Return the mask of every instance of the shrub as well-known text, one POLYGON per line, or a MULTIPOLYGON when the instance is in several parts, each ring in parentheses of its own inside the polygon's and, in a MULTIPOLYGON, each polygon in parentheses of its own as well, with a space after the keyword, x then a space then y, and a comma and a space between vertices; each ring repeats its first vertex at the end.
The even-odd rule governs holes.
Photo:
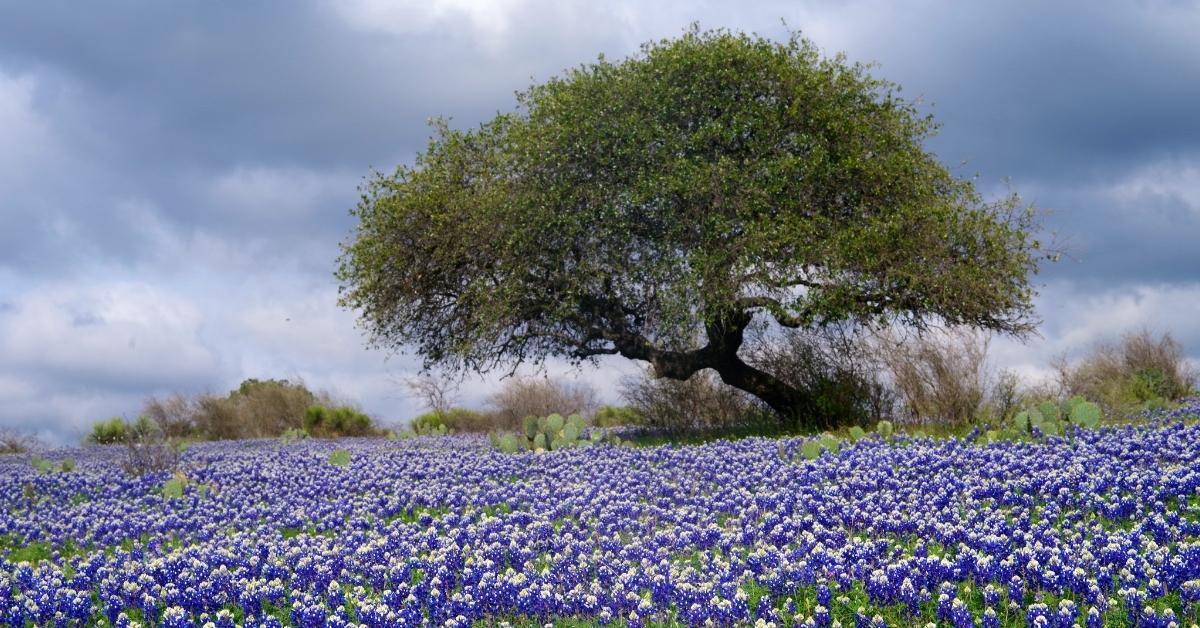
POLYGON ((198 429, 196 424, 197 402, 179 393, 175 393, 161 400, 153 396, 147 399, 143 406, 142 415, 154 421, 167 436, 173 438, 186 438, 196 436, 198 429))
POLYGON ((168 438, 199 438, 212 440, 277 437, 290 430, 301 429, 306 409, 313 405, 334 406, 329 394, 312 392, 300 381, 294 382, 283 379, 260 380, 251 378, 243 381, 238 388, 223 396, 204 394, 191 399, 178 394, 162 399, 151 397, 145 403, 143 414, 155 423, 168 438))
POLYGON ((892 331, 882 334, 876 343, 879 359, 889 372, 893 388, 901 401, 903 414, 910 423, 931 422, 959 425, 973 421, 980 413, 984 403, 988 386, 987 355, 988 344, 986 336, 972 330, 952 329, 922 333, 903 337, 892 331))
POLYGON ((1187 364, 1182 347, 1169 333, 1156 338, 1147 330, 1124 335, 1118 343, 1098 343, 1090 353, 1075 363, 1068 363, 1063 357, 1055 364, 1063 396, 1077 395, 1098 401, 1110 414, 1130 412, 1149 405, 1161 405, 1166 401, 1177 401, 1193 393, 1197 377, 1195 371, 1187 364))
POLYGON ((129 424, 121 417, 115 416, 107 420, 97 422, 93 424, 91 432, 86 436, 85 443, 102 445, 123 443, 127 441, 129 434, 129 424))
POLYGON ((443 429, 448 429, 443 419, 443 413, 435 411, 431 411, 419 415, 410 422, 410 429, 417 434, 426 434, 436 432, 443 429))
POLYGON ((499 429, 516 429, 525 416, 546 416, 557 413, 566 416, 573 414, 590 415, 597 405, 595 389, 585 383, 572 383, 553 378, 517 377, 506 380, 501 389, 488 399, 495 412, 495 427, 499 429))
POLYGON ((449 431, 458 432, 485 433, 495 430, 506 428, 500 415, 493 412, 482 412, 464 408, 450 408, 441 414, 441 422, 449 431))
POLYGON ((237 390, 230 393, 228 400, 234 407, 233 413, 237 422, 236 435, 210 435, 210 438, 251 438, 276 436, 292 428, 300 427, 307 408, 315 404, 332 405, 328 398, 320 398, 307 388, 302 381, 248 379, 242 382, 237 390))
POLYGON ((762 423, 769 413, 765 406, 747 394, 724 384, 712 369, 700 371, 683 381, 666 378, 656 378, 648 368, 642 374, 623 378, 620 384, 621 395, 628 405, 642 417, 642 425, 653 430, 671 433, 716 431, 762 423))
POLYGON ((592 424, 603 428, 620 426, 639 425, 643 423, 644 419, 637 409, 627 405, 616 406, 612 405, 603 405, 598 408, 592 418, 592 424))
POLYGON ((320 405, 312 405, 306 409, 303 419, 303 429, 312 436, 331 438, 351 436, 367 436, 377 433, 374 423, 369 416, 349 406, 327 407, 320 405))
POLYGON ((26 453, 36 448, 38 444, 36 439, 29 435, 7 428, 0 428, 0 455, 5 454, 15 454, 26 453))
POLYGON ((783 329, 767 336, 761 328, 757 332, 764 336, 756 344, 757 349, 748 356, 748 362, 764 371, 772 373, 793 387, 811 395, 817 408, 818 424, 827 429, 856 425, 869 426, 891 416, 895 406, 895 396, 880 376, 881 365, 867 339, 854 328, 833 326, 818 330, 801 330, 783 329))
POLYGON ((151 473, 174 470, 178 467, 180 448, 174 440, 166 436, 163 430, 153 421, 143 415, 131 426, 127 427, 125 438, 126 457, 121 466, 130 475, 139 476, 151 473))
POLYGON ((289 444, 297 441, 309 439, 310 435, 306 430, 301 428, 292 428, 280 435, 280 441, 284 444, 289 444))

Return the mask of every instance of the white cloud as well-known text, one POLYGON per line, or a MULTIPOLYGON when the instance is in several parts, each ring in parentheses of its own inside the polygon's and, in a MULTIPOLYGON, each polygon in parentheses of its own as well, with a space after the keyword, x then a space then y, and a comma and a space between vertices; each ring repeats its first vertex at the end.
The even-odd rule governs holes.
POLYGON ((1128 206, 1142 205, 1149 201, 1168 201, 1188 207, 1192 211, 1200 214, 1200 160, 1175 159, 1151 164, 1139 168, 1124 178, 1109 186, 1108 193, 1116 200, 1128 206))
POLYGON ((347 0, 330 3, 335 12, 350 25, 361 30, 381 32, 397 35, 416 34, 444 27, 450 27, 464 24, 487 40, 495 43, 505 35, 511 26, 513 13, 529 2, 523 0, 347 0))
POLYGON ((344 199, 353 200, 356 185, 362 173, 333 172, 295 167, 254 166, 241 166, 214 176, 206 175, 200 182, 205 188, 206 204, 219 214, 237 222, 253 221, 257 223, 295 226, 312 221, 318 212, 341 205, 344 199))
POLYGON ((162 289, 140 282, 89 283, 85 281, 77 283, 62 283, 41 287, 17 296, 9 312, 0 317, 0 367, 18 372, 48 373, 56 377, 70 377, 83 386, 93 383, 126 386, 135 383, 151 388, 202 378, 217 367, 216 355, 200 339, 201 315, 187 300, 162 289))
POLYGON ((998 367, 1013 369, 1032 381, 1051 376, 1051 361, 1060 356, 1075 360, 1099 343, 1115 341, 1125 334, 1145 329, 1158 334, 1170 332, 1193 356, 1200 347, 1200 283, 1123 286, 1101 291, 1083 285, 1066 282, 1059 282, 1048 287, 1038 301, 1038 310, 1045 320, 1041 330, 1042 337, 1022 342, 1005 338, 996 339, 991 346, 993 363, 998 367))
POLYGON ((50 121, 36 109, 34 103, 37 81, 33 75, 9 75, 0 68, 0 129, 4 129, 4 141, 0 143, 0 186, 15 186, 18 180, 27 176, 55 152, 53 148, 56 143, 50 121))

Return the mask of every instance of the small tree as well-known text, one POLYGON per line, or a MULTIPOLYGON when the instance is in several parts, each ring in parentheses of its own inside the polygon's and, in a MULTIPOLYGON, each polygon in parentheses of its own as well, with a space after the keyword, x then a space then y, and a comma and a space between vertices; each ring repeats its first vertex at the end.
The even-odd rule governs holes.
POLYGON ((649 363, 656 377, 684 380, 706 369, 804 426, 819 426, 819 406, 811 394, 741 359, 746 328, 757 318, 795 329, 845 322, 965 325, 1020 335, 1033 330, 1031 275, 1040 257, 1032 214, 1013 197, 986 204, 969 181, 956 178, 923 145, 936 126, 890 84, 796 36, 781 44, 746 34, 693 29, 677 39, 647 44, 635 58, 582 65, 518 95, 518 108, 465 132, 436 121, 434 137, 413 164, 370 179, 356 209, 357 233, 344 247, 338 271, 342 305, 357 310, 373 345, 412 348, 431 366, 476 370, 555 357, 580 361, 613 354, 649 363))

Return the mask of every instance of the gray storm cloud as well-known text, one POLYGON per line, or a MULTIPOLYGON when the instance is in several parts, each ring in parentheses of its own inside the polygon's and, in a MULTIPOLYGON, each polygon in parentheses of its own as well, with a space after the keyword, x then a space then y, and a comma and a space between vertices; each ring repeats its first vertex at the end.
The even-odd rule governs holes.
MULTIPOLYGON (((394 378, 415 368, 414 360, 365 350, 351 313, 338 310, 332 272, 339 244, 354 228, 349 214, 362 176, 411 159, 427 141, 429 116, 448 116, 456 126, 471 126, 514 105, 513 92, 602 53, 612 59, 635 53, 640 42, 679 34, 689 23, 746 30, 782 39, 794 27, 827 50, 877 65, 874 72, 900 84, 943 124, 931 148, 985 190, 1001 193, 1006 179, 1031 202, 1051 209, 1047 224, 1069 248, 1066 261, 1044 269, 1039 309, 1045 321, 1042 340, 994 344, 996 361, 1034 373, 1054 354, 1077 352, 1100 338, 1144 326, 1174 332, 1195 355, 1200 346, 1200 147, 1200 39, 1200 6, 1193 3, 822 3, 395 2, 234 3, 221 5, 7 3, 0 11, 0 424, 32 429, 59 443, 77 439, 91 419, 135 411, 148 393, 222 391, 246 377, 301 376, 313 386, 336 389, 386 419, 404 419, 417 409, 399 391, 394 378)), ((610 383, 631 365, 608 362, 573 376, 610 383)), ((466 400, 478 403, 497 382, 493 377, 466 382, 466 400)))

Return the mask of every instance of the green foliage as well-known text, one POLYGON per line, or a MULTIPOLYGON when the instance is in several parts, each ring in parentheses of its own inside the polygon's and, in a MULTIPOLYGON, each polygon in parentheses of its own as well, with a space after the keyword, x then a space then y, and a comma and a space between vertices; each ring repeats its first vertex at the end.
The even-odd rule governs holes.
POLYGON ((313 405, 306 409, 303 419, 303 429, 311 436, 334 438, 348 436, 364 436, 376 434, 376 430, 373 422, 369 416, 351 407, 345 406, 331 408, 319 405, 313 405))
POLYGON ((124 443, 129 438, 130 426, 122 417, 115 416, 107 420, 94 423, 91 431, 85 439, 87 443, 100 445, 124 443))
MULTIPOLYGON (((576 360, 611 354, 653 362, 675 380, 734 360, 746 326, 756 315, 804 328, 827 322, 892 320, 964 324, 1020 334, 1033 329, 1031 275, 1041 256, 1032 212, 1021 211, 1016 197, 986 204, 968 179, 957 179, 924 145, 937 126, 916 104, 899 97, 898 88, 796 36, 783 43, 738 33, 693 30, 676 39, 649 43, 633 58, 582 65, 518 95, 518 108, 466 131, 436 120, 434 136, 412 164, 370 179, 355 210, 358 230, 344 247, 337 272, 343 306, 356 310, 372 344, 388 347, 410 346, 430 366, 485 371, 502 364, 559 357, 576 360), (732 342, 701 346, 709 329, 732 342)), ((746 380, 742 389, 767 399, 746 380)))
POLYGON ((1066 415, 1071 423, 1075 425, 1092 429, 1098 427, 1101 417, 1101 410, 1098 404, 1086 401, 1081 398, 1075 397, 1072 404, 1067 411, 1066 415))
POLYGON ((182 498, 186 482, 182 477, 177 476, 169 479, 165 482, 162 488, 162 493, 165 499, 177 499, 182 498))
POLYGON ((30 461, 31 465, 41 474, 47 474, 51 472, 56 468, 52 461, 35 456, 30 461))
POLYGON ((1101 405, 1107 415, 1117 416, 1153 407, 1162 407, 1194 393, 1198 373, 1191 365, 1182 346, 1169 334, 1157 336, 1146 330, 1125 335, 1116 343, 1103 343, 1094 347, 1090 353, 1074 363, 1063 361, 1058 364, 1058 379, 1069 394, 1082 396, 1101 405))
POLYGON ((504 453, 511 454, 524 449, 524 444, 523 439, 518 439, 516 435, 510 433, 506 433, 499 437, 494 443, 498 449, 504 453))
POLYGON ((311 435, 304 428, 293 428, 284 432, 280 437, 281 444, 290 444, 299 441, 308 439, 311 435))
POLYGON ((71 458, 64 458, 60 464, 60 470, 64 473, 69 473, 75 470, 76 466, 75 460, 71 458))
POLYGON ((431 411, 422 414, 413 419, 410 424, 410 429, 414 435, 421 436, 439 436, 449 434, 449 429, 444 420, 443 413, 436 411, 431 411))
POLYGON ((821 445, 818 441, 805 441, 801 446, 801 453, 806 459, 813 460, 819 457, 822 450, 821 445))
POLYGON ((1102 415, 1100 406, 1079 396, 1073 396, 1058 403, 1046 401, 1030 406, 1016 413, 1012 421, 1017 432, 1023 434, 1031 434, 1034 428, 1049 436, 1062 434, 1064 424, 1080 428, 1094 429, 1099 426, 1102 415))
POLYGON ((840 445, 840 441, 832 435, 826 434, 819 441, 820 445, 826 450, 833 454, 839 453, 840 445))
POLYGON ((876 428, 876 432, 878 433, 886 440, 890 439, 894 432, 894 426, 891 421, 883 420, 878 422, 876 428))
MULTIPOLYGON (((539 451, 553 451, 576 447, 588 447, 603 441, 606 437, 600 430, 594 429, 585 436, 586 424, 581 414, 573 414, 565 418, 558 414, 552 414, 546 417, 526 416, 522 422, 522 433, 518 434, 509 432, 489 435, 493 447, 505 453, 513 453, 526 450, 539 451)), ((610 432, 607 438, 609 443, 615 445, 630 445, 610 432)))
POLYGON ((605 428, 610 427, 639 425, 642 422, 643 418, 639 412, 631 406, 626 405, 622 406, 604 405, 598 408, 593 417, 592 422, 597 427, 605 428))
POLYGON ((329 464, 341 467, 345 467, 349 465, 351 461, 351 455, 349 451, 342 448, 340 448, 333 451, 330 455, 328 459, 329 464))
POLYGON ((856 442, 866 436, 865 431, 859 426, 852 426, 848 431, 849 437, 852 442, 856 442))

